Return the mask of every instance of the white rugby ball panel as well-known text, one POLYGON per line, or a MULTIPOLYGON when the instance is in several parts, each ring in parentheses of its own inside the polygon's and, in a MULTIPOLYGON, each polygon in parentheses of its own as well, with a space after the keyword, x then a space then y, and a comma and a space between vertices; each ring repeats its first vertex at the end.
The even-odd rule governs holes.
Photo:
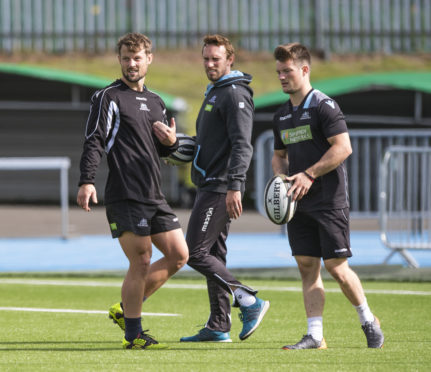
POLYGON ((190 136, 186 135, 182 133, 177 133, 177 136, 179 143, 177 150, 172 153, 167 157, 163 158, 167 161, 166 162, 172 165, 183 165, 192 161, 193 159, 195 147, 196 143, 194 138, 190 136))

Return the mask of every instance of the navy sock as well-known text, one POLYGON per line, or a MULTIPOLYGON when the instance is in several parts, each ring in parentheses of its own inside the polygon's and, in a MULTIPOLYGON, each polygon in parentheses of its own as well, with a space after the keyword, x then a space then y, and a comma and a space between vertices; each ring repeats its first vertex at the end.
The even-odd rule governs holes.
POLYGON ((125 323, 125 339, 130 342, 134 340, 137 336, 139 334, 142 332, 141 317, 137 318, 128 318, 124 317, 125 323))

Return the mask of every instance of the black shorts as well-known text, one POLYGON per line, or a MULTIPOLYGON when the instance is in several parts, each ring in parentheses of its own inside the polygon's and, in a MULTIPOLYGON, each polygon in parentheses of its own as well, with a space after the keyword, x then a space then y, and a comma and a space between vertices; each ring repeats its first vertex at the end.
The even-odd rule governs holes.
POLYGON ((118 202, 106 205, 106 213, 113 239, 121 236, 123 232, 128 231, 132 232, 137 235, 144 236, 148 236, 180 228, 179 220, 169 205, 165 202, 161 204, 147 204, 129 200, 125 200, 118 202))
POLYGON ((289 242, 291 247, 293 256, 298 255, 317 257, 322 257, 323 259, 351 257, 349 219, 349 208, 344 209, 304 212, 297 211, 292 219, 287 225, 289 242))

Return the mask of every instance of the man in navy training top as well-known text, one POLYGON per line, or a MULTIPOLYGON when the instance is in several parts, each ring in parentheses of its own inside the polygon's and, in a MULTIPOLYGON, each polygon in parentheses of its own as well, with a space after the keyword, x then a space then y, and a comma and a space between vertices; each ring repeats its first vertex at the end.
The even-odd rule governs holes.
POLYGON ((109 315, 125 332, 123 347, 127 349, 156 349, 167 348, 167 345, 160 343, 142 329, 141 318, 142 302, 159 288, 188 261, 188 250, 183 233, 176 216, 166 201, 161 189, 160 157, 165 157, 177 149, 176 128, 174 118, 168 123, 165 104, 159 96, 147 89, 144 83, 148 68, 152 61, 151 42, 144 34, 130 33, 120 38, 117 45, 118 59, 121 67, 122 77, 103 89, 96 92, 91 99, 91 108, 86 127, 84 147, 80 165, 81 174, 77 202, 86 211, 90 211, 89 202, 97 203, 97 196, 94 184, 96 171, 100 162, 102 153, 106 153, 109 171, 105 192, 106 213, 113 238, 118 238, 121 246, 129 262, 129 266, 121 291, 122 302, 114 305, 109 309, 109 315), (153 243, 165 256, 150 265, 153 243))
POLYGON ((351 257, 349 223, 349 205, 346 167, 344 161, 352 152, 347 126, 342 113, 336 102, 321 92, 312 88, 310 80, 311 57, 306 47, 298 43, 277 46, 274 52, 277 74, 283 90, 291 98, 275 113, 273 122, 274 140, 274 154, 272 160, 273 174, 286 174, 293 185, 289 191, 298 202, 296 213, 287 226, 289 242, 301 275, 303 287, 303 297, 308 324, 307 334, 296 344, 283 346, 283 349, 323 349, 327 348, 323 333, 322 317, 325 299, 324 289, 320 273, 322 257, 326 269, 340 285, 341 290, 357 311, 369 348, 382 348, 384 339, 379 320, 370 310, 360 281, 355 272, 349 267, 347 258, 351 257))

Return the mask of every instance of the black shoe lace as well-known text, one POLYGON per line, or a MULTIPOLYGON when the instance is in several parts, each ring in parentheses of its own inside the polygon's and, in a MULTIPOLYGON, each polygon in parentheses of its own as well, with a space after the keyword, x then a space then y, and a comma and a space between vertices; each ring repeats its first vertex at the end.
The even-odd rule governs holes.
POLYGON ((145 332, 149 332, 149 329, 145 330, 143 330, 140 335, 140 338, 146 341, 148 345, 149 344, 158 344, 158 342, 150 335, 145 332))

